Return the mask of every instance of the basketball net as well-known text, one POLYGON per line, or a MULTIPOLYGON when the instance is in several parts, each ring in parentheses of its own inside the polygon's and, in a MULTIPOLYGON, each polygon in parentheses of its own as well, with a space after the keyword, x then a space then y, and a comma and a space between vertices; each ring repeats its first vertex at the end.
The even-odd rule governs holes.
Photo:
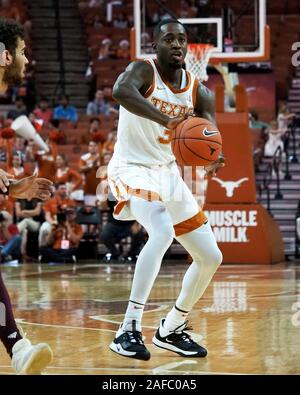
POLYGON ((188 44, 188 49, 187 54, 185 60, 186 64, 186 68, 198 78, 200 82, 208 80, 207 68, 211 55, 214 50, 214 46, 210 44, 188 44))

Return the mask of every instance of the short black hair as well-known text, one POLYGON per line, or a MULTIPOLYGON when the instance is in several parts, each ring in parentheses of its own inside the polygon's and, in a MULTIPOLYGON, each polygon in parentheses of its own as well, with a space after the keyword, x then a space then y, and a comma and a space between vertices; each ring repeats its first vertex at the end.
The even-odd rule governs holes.
POLYGON ((162 20, 154 27, 153 34, 153 40, 156 41, 158 37, 161 32, 161 27, 167 24, 169 24, 174 23, 179 24, 184 27, 182 23, 179 20, 175 19, 169 18, 167 19, 162 20))
POLYGON ((0 42, 4 44, 6 50, 8 50, 10 54, 14 57, 16 53, 16 49, 18 44, 18 38, 24 40, 25 36, 24 29, 22 25, 14 20, 1 17, 0 18, 0 42))

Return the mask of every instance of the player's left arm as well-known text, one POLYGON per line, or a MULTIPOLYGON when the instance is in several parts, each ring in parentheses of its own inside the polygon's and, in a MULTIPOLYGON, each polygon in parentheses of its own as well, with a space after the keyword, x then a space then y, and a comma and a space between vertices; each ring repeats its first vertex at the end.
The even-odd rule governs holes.
MULTIPOLYGON (((194 108, 194 114, 199 117, 204 118, 215 124, 216 124, 215 113, 215 97, 212 91, 205 87, 200 81, 197 89, 196 102, 194 108)), ((219 157, 215 162, 210 165, 205 167, 206 174, 210 176, 210 175, 215 176, 217 172, 220 168, 225 166, 225 158, 222 152, 219 157)))
POLYGON ((196 98, 196 102, 194 108, 194 112, 196 116, 207 119, 208 120, 213 123, 216 123, 215 116, 215 98, 213 92, 206 87, 200 82, 199 82, 197 90, 196 98))

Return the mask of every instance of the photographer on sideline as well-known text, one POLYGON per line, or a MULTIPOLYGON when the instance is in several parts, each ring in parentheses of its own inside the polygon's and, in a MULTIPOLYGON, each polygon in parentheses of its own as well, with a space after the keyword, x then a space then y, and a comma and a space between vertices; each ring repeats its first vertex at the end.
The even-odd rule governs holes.
POLYGON ((79 243, 83 235, 82 226, 76 223, 76 211, 74 207, 65 207, 67 208, 57 213, 57 221, 53 221, 47 239, 47 246, 41 248, 40 251, 41 254, 40 259, 41 262, 46 262, 65 263, 76 262, 76 258, 79 243))
POLYGON ((39 232, 39 247, 47 246, 47 238, 51 229, 51 225, 57 222, 57 214, 62 211, 67 207, 75 207, 76 205, 75 201, 69 198, 66 183, 58 183, 56 186, 55 196, 47 201, 44 205, 45 218, 46 220, 41 226, 39 232))

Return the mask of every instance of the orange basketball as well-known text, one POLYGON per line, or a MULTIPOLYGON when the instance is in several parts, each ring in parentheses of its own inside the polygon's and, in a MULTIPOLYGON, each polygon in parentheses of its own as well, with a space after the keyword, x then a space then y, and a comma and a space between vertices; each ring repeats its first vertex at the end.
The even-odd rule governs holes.
POLYGON ((217 127, 206 119, 197 117, 190 117, 179 124, 176 128, 174 137, 172 141, 172 148, 178 164, 181 166, 206 166, 217 160, 222 150, 222 137, 217 127))

